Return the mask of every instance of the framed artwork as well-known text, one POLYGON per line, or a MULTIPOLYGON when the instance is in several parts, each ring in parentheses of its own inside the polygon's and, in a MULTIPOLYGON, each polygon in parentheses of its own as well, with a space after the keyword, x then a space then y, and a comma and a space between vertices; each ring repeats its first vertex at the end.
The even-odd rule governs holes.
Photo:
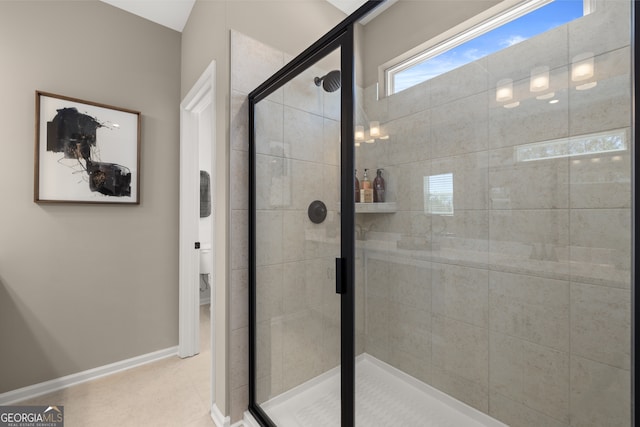
POLYGON ((141 112, 125 109, 44 92, 36 90, 35 161, 34 202, 39 203, 89 203, 140 204, 140 149, 141 139, 140 126, 141 112))

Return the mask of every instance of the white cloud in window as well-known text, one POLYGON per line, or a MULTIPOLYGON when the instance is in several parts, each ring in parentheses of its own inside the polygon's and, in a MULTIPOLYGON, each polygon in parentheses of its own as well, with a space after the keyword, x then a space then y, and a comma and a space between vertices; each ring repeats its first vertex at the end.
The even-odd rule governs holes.
POLYGON ((518 35, 512 35, 505 39, 500 42, 500 45, 507 47, 509 47, 521 42, 527 39, 528 38, 518 35))
POLYGON ((474 61, 482 58, 486 56, 487 56, 487 52, 481 50, 476 48, 472 48, 467 50, 462 53, 465 58, 469 60, 474 61))

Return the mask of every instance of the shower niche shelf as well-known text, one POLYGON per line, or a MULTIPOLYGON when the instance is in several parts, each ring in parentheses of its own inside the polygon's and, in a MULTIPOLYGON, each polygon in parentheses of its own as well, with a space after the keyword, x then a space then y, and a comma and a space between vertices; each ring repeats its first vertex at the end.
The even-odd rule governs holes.
MULTIPOLYGON (((391 202, 379 203, 373 202, 375 203, 355 203, 355 213, 359 214, 362 213, 394 213, 398 210, 395 202, 391 202)), ((338 202, 338 213, 342 212, 341 211, 340 206, 342 205, 338 202)))
POLYGON ((384 203, 355 203, 355 213, 394 213, 398 210, 395 202, 386 202, 384 203))

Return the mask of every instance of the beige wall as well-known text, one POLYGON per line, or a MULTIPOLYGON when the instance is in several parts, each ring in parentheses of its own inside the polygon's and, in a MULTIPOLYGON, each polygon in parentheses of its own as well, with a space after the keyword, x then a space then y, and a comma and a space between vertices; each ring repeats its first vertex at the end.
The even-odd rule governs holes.
POLYGON ((182 53, 182 95, 185 95, 212 59, 218 60, 218 95, 222 97, 228 95, 229 81, 229 51, 230 41, 229 30, 234 29, 292 55, 296 55, 346 17, 344 14, 324 0, 288 1, 255 0, 251 1, 209 1, 197 0, 183 32, 182 53))
POLYGON ((0 111, 3 126, 0 186, 0 393, 177 345, 178 288, 177 281, 179 115, 180 87, 180 34, 102 3, 94 1, 2 1, 0 5, 0 81, 4 82, 0 111), (37 89, 135 110, 142 111, 141 206, 38 205, 33 202, 34 126, 34 93, 37 89))
MULTIPOLYGON (((236 30, 259 41, 292 55, 298 54, 342 20, 346 16, 324 0, 296 1, 209 1, 197 0, 182 35, 181 90, 183 98, 211 61, 216 60, 216 167, 215 184, 217 189, 216 212, 216 289, 215 329, 216 337, 216 379, 215 400, 218 407, 234 421, 238 420, 247 406, 248 398, 247 355, 247 284, 246 265, 247 247, 246 180, 247 122, 246 103, 235 102, 231 92, 230 59, 230 30, 236 30), (236 129, 234 143, 230 142, 230 126, 236 129), (237 152, 232 156, 231 144, 237 152), (228 312, 224 304, 228 302, 228 312)), ((251 88, 242 88, 246 94, 279 68, 279 64, 253 83, 251 88)), ((252 61, 250 66, 259 66, 265 57, 247 58, 252 61)))

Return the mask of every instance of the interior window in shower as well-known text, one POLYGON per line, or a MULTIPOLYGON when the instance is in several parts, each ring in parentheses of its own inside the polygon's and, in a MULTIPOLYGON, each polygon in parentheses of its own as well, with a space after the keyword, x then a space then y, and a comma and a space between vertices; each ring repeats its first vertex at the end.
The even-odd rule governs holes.
POLYGON ((424 211, 429 214, 446 215, 453 215, 454 211, 453 194, 453 173, 424 176, 424 211))

